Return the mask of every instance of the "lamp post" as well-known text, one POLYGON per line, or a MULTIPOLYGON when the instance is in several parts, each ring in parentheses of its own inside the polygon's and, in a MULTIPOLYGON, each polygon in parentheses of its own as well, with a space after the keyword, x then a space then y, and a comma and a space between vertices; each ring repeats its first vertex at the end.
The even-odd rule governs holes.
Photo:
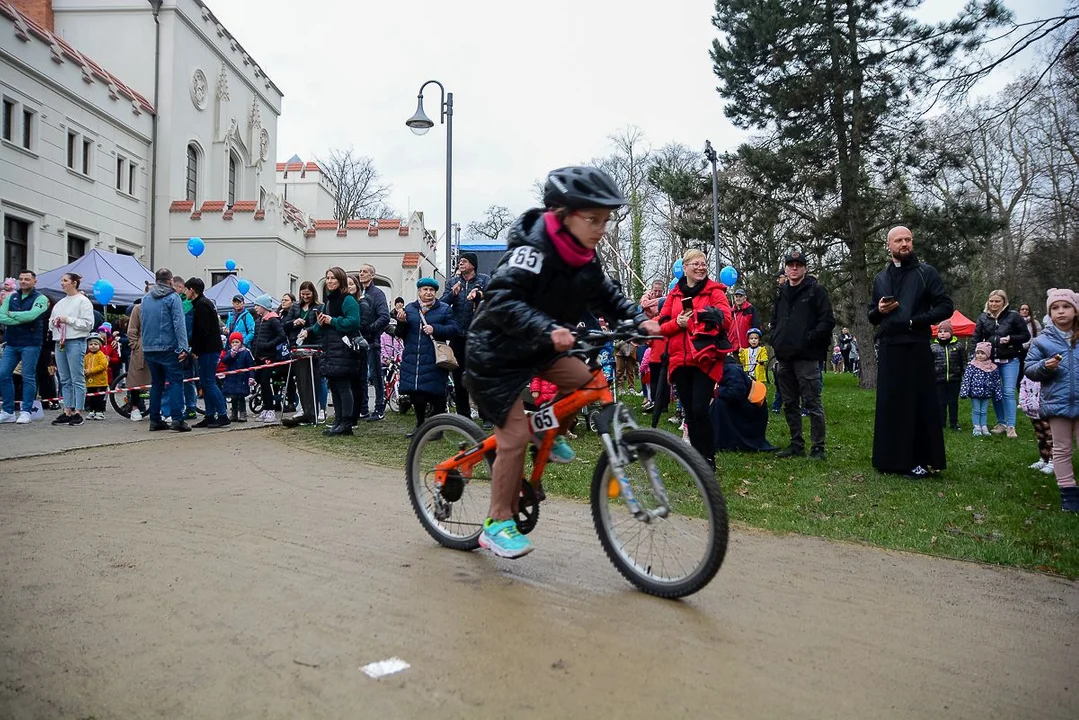
POLYGON ((706 140, 705 144, 704 155, 711 164, 712 180, 713 217, 714 235, 714 247, 716 259, 716 277, 718 277, 720 267, 720 241, 718 217, 718 185, 717 162, 717 154, 710 142, 710 140, 706 140))
POLYGON ((154 58, 154 112, 152 120, 152 136, 151 141, 152 147, 151 170, 149 248, 149 260, 150 266, 156 269, 155 261, 157 200, 158 143, 158 120, 160 112, 159 99, 160 53, 160 38, 161 34, 159 14, 164 0, 149 0, 155 25, 154 58))
POLYGON ((417 108, 413 116, 406 121, 406 125, 417 135, 423 135, 434 126, 434 122, 426 115, 423 109, 423 93, 428 84, 434 84, 438 86, 441 92, 441 109, 440 122, 447 126, 446 163, 446 208, 445 231, 446 253, 446 272, 445 277, 447 281, 452 276, 451 265, 451 242, 452 190, 452 126, 453 96, 452 92, 447 93, 442 83, 436 80, 428 80, 419 88, 417 108))

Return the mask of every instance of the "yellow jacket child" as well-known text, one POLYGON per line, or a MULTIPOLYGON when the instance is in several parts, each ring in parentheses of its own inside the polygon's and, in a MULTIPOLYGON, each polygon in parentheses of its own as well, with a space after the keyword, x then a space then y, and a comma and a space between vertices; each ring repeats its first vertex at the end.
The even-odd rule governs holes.
POLYGON ((752 328, 747 332, 749 347, 739 350, 739 359, 743 369, 754 379, 762 383, 767 383, 767 370, 769 359, 767 348, 760 344, 761 332, 758 328, 752 328))
POLYGON ((84 358, 84 367, 87 387, 108 387, 108 370, 109 362, 108 358, 101 350, 100 339, 92 338, 88 343, 87 351, 84 358))

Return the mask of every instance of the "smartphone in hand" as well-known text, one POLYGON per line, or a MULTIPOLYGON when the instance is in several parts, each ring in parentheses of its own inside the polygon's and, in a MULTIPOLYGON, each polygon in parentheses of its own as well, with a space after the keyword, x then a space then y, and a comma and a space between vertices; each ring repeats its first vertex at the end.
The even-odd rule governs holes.
POLYGON ((887 303, 897 302, 897 298, 895 296, 889 295, 881 298, 881 301, 887 303))
POLYGON ((692 298, 687 298, 683 297, 681 301, 683 311, 691 311, 693 307, 692 298))

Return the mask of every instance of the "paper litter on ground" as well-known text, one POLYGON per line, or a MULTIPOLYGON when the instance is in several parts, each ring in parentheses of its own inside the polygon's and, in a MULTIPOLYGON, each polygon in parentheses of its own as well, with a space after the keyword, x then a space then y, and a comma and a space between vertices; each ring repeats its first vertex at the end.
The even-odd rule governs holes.
POLYGON ((409 668, 409 664, 396 656, 389 659, 371 663, 360 668, 362 672, 372 678, 378 678, 399 672, 409 668))

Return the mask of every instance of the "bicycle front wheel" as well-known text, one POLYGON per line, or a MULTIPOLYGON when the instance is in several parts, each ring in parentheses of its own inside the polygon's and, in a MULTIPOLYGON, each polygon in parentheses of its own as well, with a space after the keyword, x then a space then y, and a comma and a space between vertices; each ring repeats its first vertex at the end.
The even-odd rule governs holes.
POLYGON ((408 494, 417 517, 430 535, 443 546, 459 550, 473 550, 479 546, 479 536, 489 509, 491 489, 491 475, 494 453, 489 453, 470 469, 451 471, 442 487, 435 483, 435 469, 438 464, 483 441, 486 436, 473 421, 454 414, 440 414, 431 418, 415 431, 407 454, 406 475, 408 494))
POLYGON ((608 558, 625 578, 644 592, 666 598, 684 597, 700 590, 714 577, 725 557, 728 539, 728 520, 726 504, 714 473, 699 453, 669 433, 652 429, 637 429, 624 433, 622 443, 632 461, 626 469, 626 476, 635 497, 647 517, 638 517, 631 513, 611 472, 606 454, 600 456, 595 469, 591 491, 592 514, 597 533, 608 558))

